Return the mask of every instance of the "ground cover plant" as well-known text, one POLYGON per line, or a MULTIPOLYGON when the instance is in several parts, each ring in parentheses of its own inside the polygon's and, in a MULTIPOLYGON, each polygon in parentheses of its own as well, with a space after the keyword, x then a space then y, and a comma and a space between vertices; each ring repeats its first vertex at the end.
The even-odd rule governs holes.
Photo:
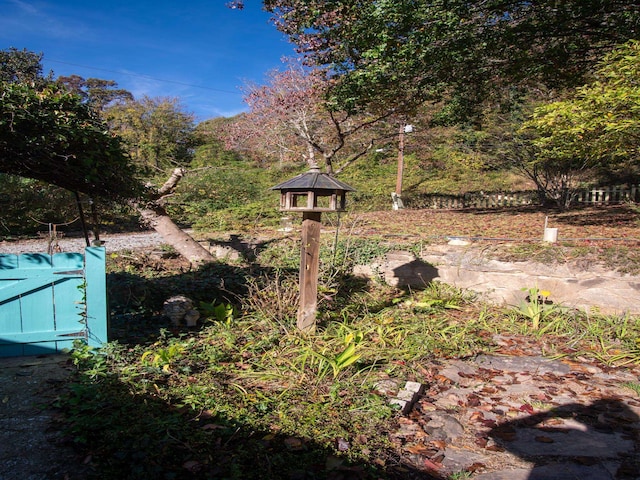
MULTIPOLYGON (((549 357, 619 367, 640 363, 640 318, 544 307, 533 294, 526 306, 498 306, 482 303, 472 294, 437 282, 409 292, 351 276, 351 266, 388 252, 389 244, 406 248, 427 248, 435 239, 434 227, 441 234, 478 235, 480 218, 496 237, 506 237, 506 228, 520 230, 524 244, 534 250, 535 243, 524 238, 539 231, 534 221, 546 212, 476 212, 464 223, 462 212, 396 212, 395 222, 387 222, 385 211, 351 220, 337 237, 330 224, 323 238, 319 328, 313 334, 302 334, 295 329, 298 251, 295 236, 281 234, 238 261, 221 262, 195 270, 166 249, 155 254, 138 251, 114 253, 109 260, 109 290, 113 313, 112 342, 96 352, 80 345, 71 355, 78 368, 77 379, 59 405, 67 418, 68 438, 84 450, 97 478, 427 478, 404 460, 399 447, 390 437, 403 416, 389 402, 388 381, 397 386, 408 380, 429 384, 429 363, 447 358, 465 358, 481 353, 526 354, 532 345, 549 357), (162 299, 179 291, 198 301, 203 318, 198 328, 174 327, 160 313, 162 299)), ((631 242, 638 226, 635 217, 624 215, 619 208, 605 211, 620 218, 617 230, 595 215, 589 226, 586 216, 562 217, 576 237, 591 237, 596 227, 603 237, 614 231, 631 242)), ((558 247, 588 258, 583 245, 569 242, 558 247)), ((547 299, 552 292, 535 292, 547 299)))

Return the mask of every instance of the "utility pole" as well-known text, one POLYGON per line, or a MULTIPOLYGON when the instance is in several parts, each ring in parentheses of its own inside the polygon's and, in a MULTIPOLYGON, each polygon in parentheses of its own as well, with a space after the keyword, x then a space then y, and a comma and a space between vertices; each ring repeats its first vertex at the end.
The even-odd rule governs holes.
POLYGON ((404 164, 405 134, 413 132, 413 126, 403 122, 400 126, 399 131, 398 163, 397 170, 397 176, 395 192, 392 194, 393 208, 395 210, 404 209, 402 198, 404 164))

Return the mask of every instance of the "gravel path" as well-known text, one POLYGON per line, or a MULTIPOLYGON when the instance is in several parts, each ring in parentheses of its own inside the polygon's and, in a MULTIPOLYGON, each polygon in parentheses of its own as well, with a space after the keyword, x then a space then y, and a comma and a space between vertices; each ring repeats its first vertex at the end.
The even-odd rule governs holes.
MULTIPOLYGON (((154 231, 146 231, 148 232, 117 234, 106 234, 100 237, 108 252, 155 247, 163 243, 162 237, 154 231)), ((47 239, 35 239, 31 240, 9 241, 0 241, 0 254, 14 254, 47 252, 49 243, 47 239)), ((57 241, 59 251, 68 252, 78 252, 83 250, 86 245, 84 237, 63 237, 57 241)))

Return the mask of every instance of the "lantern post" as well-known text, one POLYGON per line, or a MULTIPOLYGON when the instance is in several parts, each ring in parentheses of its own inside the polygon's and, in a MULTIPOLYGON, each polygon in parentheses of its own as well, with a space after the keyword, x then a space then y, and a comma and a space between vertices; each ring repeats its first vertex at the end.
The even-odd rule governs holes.
POLYGON ((318 167, 312 167, 309 171, 294 178, 274 186, 270 189, 281 191, 280 210, 287 212, 299 212, 303 213, 302 224, 301 256, 299 277, 300 297, 297 318, 297 327, 303 331, 313 331, 316 325, 317 305, 317 295, 321 226, 321 212, 341 212, 345 210, 346 198, 346 192, 356 190, 326 173, 321 173, 318 167))

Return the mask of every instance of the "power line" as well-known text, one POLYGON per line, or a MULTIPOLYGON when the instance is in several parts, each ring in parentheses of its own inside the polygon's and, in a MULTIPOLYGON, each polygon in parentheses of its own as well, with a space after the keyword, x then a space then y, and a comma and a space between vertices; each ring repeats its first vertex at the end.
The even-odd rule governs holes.
POLYGON ((163 79, 158 78, 147 75, 138 74, 90 66, 57 60, 47 59, 50 62, 62 64, 106 72, 143 78, 161 82, 169 83, 207 90, 236 95, 241 95, 241 93, 204 86, 191 84, 182 82, 163 79))

